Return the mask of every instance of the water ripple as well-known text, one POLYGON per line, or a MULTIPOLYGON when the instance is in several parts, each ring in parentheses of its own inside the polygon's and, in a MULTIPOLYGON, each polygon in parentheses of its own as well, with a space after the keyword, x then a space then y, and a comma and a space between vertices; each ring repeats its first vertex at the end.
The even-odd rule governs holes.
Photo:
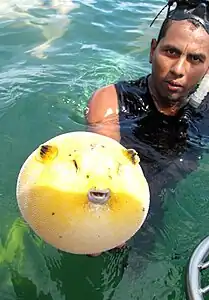
MULTIPOLYGON (((163 18, 162 14, 151 30, 148 25, 166 1, 111 1, 81 0, 76 2, 80 7, 67 13, 63 19, 55 18, 56 13, 54 9, 32 9, 23 15, 7 14, 7 18, 1 18, 3 14, 0 7, 0 37, 2 41, 0 48, 0 120, 1 156, 0 171, 0 212, 1 216, 0 237, 1 254, 4 253, 4 262, 0 254, 0 299, 44 299, 63 300, 69 297, 78 300, 86 298, 103 299, 132 299, 137 300, 154 299, 183 299, 184 293, 182 274, 191 250, 207 232, 208 208, 208 156, 202 157, 197 172, 187 178, 174 190, 165 191, 163 195, 165 213, 160 228, 149 227, 147 232, 154 236, 149 249, 143 251, 142 232, 135 236, 126 250, 117 252, 111 251, 98 258, 93 259, 65 254, 46 244, 30 231, 26 224, 18 222, 19 214, 15 196, 15 187, 17 175, 21 165, 32 150, 42 142, 62 132, 85 129, 84 111, 87 101, 96 88, 123 79, 134 79, 149 72, 148 53, 150 38, 156 35, 163 18), (34 48, 39 55, 31 55, 34 48), (43 57, 37 50, 43 51, 43 57), (9 250, 5 252, 5 244, 9 250)), ((192 128, 191 143, 196 143, 195 134, 198 128, 192 128)), ((201 147, 208 147, 208 138, 204 137, 201 147)), ((11 2, 5 0, 6 4, 11 2)), ((32 1, 28 4, 33 5, 32 1)))

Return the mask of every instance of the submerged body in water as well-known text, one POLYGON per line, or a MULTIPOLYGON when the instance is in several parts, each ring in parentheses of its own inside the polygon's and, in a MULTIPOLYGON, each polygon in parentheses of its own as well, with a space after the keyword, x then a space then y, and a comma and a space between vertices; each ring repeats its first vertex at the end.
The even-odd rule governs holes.
MULTIPOLYGON (((95 116, 94 112, 89 118, 89 112, 92 108, 90 103, 85 114, 90 122, 88 124, 89 129, 117 139, 121 144, 127 148, 132 148, 138 152, 140 159, 140 165, 148 182, 150 190, 150 208, 146 219, 143 225, 140 229, 127 243, 128 247, 117 249, 104 253, 104 257, 108 257, 120 258, 119 263, 114 266, 111 278, 115 283, 114 288, 118 285, 124 273, 126 268, 138 277, 145 266, 146 262, 142 257, 148 257, 152 255, 158 233, 164 231, 164 225, 163 221, 164 217, 164 190, 168 188, 175 188, 176 184, 192 172, 197 169, 203 152, 207 150, 209 126, 208 101, 208 97, 206 97, 199 108, 195 111, 187 124, 184 124, 179 121, 189 106, 182 107, 175 116, 168 116, 159 112, 155 105, 149 90, 148 81, 149 75, 136 80, 126 81, 121 81, 114 84, 118 105, 118 112, 119 119, 115 117, 113 104, 106 111, 106 121, 94 124, 91 118, 95 116), (115 133, 120 127, 120 137, 115 133), (131 252, 128 251, 130 246, 131 252)), ((95 113, 99 112, 97 116, 99 120, 101 109, 101 102, 99 108, 95 113)), ((105 97, 105 104, 106 106, 110 97, 105 97)), ((108 299, 111 299, 113 292, 108 299)))
POLYGON ((159 112, 154 103, 148 88, 148 76, 133 81, 122 81, 115 84, 116 91, 119 105, 119 115, 121 143, 126 147, 135 149, 138 153, 140 157, 140 163, 150 188, 151 196, 150 209, 148 217, 143 227, 143 232, 139 231, 134 239, 134 243, 140 252, 147 252, 155 238, 151 234, 152 230, 147 231, 147 227, 158 228, 162 225, 163 213, 161 194, 164 188, 175 188, 175 185, 198 167, 200 159, 209 138, 208 134, 209 124, 209 116, 207 98, 202 102, 200 107, 196 110, 188 124, 184 125, 179 121, 186 107, 182 108, 176 116, 167 116, 159 112))
MULTIPOLYGON (((115 85, 118 97, 119 107, 120 115, 119 113, 121 137, 121 143, 127 146, 134 148, 139 154, 141 158, 141 164, 150 184, 154 181, 156 182, 157 178, 162 171, 166 171, 171 176, 166 176, 166 183, 170 178, 172 182, 183 178, 185 174, 190 173, 194 161, 198 161, 202 151, 201 142, 207 135, 208 130, 207 121, 209 122, 208 114, 207 99, 203 102, 201 106, 188 123, 184 125, 179 121, 182 115, 185 107, 179 111, 177 115, 173 116, 167 116, 159 112, 156 107, 150 94, 148 87, 148 76, 135 81, 124 82, 120 82, 115 85), (176 172, 170 172, 170 168, 174 163, 177 168, 176 172), (192 142, 196 136, 200 139, 195 143, 192 142)), ((161 184, 161 189, 164 184, 160 180, 161 184)))

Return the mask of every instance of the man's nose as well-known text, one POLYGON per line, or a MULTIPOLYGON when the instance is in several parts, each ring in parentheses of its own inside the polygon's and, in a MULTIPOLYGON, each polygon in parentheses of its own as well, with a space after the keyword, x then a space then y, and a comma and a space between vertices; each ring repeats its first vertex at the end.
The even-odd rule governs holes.
POLYGON ((186 59, 185 61, 184 57, 182 57, 180 58, 174 62, 174 65, 173 63, 171 70, 169 71, 177 77, 180 78, 184 76, 185 75, 186 63, 186 59))

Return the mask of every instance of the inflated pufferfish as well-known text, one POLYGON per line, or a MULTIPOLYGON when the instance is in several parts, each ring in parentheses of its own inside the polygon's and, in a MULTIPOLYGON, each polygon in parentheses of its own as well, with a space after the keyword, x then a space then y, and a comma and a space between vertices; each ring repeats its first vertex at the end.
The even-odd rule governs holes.
POLYGON ((137 232, 144 222, 148 212, 150 197, 148 184, 139 163, 139 157, 133 149, 128 150, 118 142, 106 136, 89 132, 71 132, 54 137, 37 148, 27 159, 23 165, 18 176, 16 193, 18 204, 23 217, 34 231, 38 235, 46 242, 63 251, 79 254, 89 254, 109 250, 127 241, 137 232))

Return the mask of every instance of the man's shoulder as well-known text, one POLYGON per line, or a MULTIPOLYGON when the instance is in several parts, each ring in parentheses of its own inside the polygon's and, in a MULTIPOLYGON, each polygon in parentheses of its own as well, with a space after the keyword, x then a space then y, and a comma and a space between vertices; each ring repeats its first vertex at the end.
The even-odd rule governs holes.
POLYGON ((102 101, 106 101, 108 99, 116 99, 118 95, 117 94, 118 88, 122 87, 122 88, 125 92, 125 86, 130 87, 143 88, 147 88, 147 77, 149 76, 141 76, 140 78, 133 80, 120 80, 116 82, 99 88, 94 92, 89 100, 91 102, 98 101, 101 103, 102 101))
POLYGON ((116 90, 114 84, 110 84, 110 85, 105 86, 98 89, 93 93, 88 102, 88 105, 86 111, 86 115, 85 113, 88 122, 90 123, 94 123, 101 122, 106 117, 107 113, 117 114, 118 112, 118 103, 116 90))
POLYGON ((100 99, 106 97, 104 98, 111 96, 109 95, 113 95, 115 92, 115 86, 114 84, 110 84, 99 88, 95 90, 90 99, 94 98, 98 98, 99 97, 100 99))
POLYGON ((124 110, 127 105, 131 106, 135 106, 139 105, 140 106, 144 105, 144 101, 141 97, 147 93, 147 76, 143 76, 135 80, 121 80, 117 82, 107 85, 97 89, 92 95, 89 100, 85 115, 88 121, 92 123, 96 122, 100 122, 108 114, 119 114, 119 112, 124 110))

